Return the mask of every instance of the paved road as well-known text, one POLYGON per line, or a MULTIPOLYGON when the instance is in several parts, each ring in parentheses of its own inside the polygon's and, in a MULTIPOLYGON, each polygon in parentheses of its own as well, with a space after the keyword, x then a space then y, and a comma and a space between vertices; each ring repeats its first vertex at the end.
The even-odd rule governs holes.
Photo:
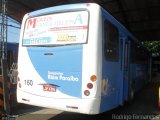
POLYGON ((20 110, 16 111, 18 115, 17 118, 17 120, 71 120, 100 120, 115 119, 115 120, 119 119, 124 120, 122 119, 134 120, 132 119, 139 120, 145 120, 143 119, 150 120, 159 120, 160 118, 160 109, 159 111, 157 107, 158 93, 158 86, 160 85, 151 83, 147 85, 142 89, 142 90, 137 93, 134 100, 132 104, 126 104, 123 106, 117 108, 108 112, 103 113, 98 115, 86 115, 74 113, 66 112, 61 111, 52 109, 47 109, 36 107, 29 107, 22 109, 18 109, 20 110))

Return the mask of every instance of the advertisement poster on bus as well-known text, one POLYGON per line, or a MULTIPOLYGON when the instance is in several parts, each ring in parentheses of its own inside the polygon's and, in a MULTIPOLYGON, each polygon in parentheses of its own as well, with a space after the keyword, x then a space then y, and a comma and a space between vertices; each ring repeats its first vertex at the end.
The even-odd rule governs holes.
POLYGON ((23 37, 23 45, 55 45, 72 44, 85 43, 87 39, 88 25, 88 12, 86 11, 77 11, 75 12, 70 12, 54 14, 47 15, 35 17, 27 19, 25 27, 25 29, 23 37))

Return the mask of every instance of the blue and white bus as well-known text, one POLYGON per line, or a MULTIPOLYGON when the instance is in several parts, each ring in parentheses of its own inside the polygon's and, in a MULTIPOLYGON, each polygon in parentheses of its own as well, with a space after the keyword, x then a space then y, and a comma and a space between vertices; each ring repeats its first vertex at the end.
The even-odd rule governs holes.
POLYGON ((18 67, 17 92, 17 99, 19 103, 58 109, 62 110, 87 114, 96 114, 110 110, 120 105, 123 105, 124 102, 133 98, 135 92, 140 89, 149 77, 149 69, 148 65, 149 61, 149 56, 146 51, 142 48, 141 43, 111 15, 101 7, 95 3, 83 3, 81 4, 74 4, 58 6, 48 8, 32 12, 25 15, 22 23, 20 40, 19 44, 18 67))

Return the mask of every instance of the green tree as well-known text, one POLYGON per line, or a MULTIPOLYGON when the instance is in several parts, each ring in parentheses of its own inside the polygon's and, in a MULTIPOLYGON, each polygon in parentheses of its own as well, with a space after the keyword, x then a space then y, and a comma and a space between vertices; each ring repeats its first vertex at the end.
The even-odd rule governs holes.
POLYGON ((147 48, 148 51, 152 53, 152 55, 155 54, 153 55, 160 56, 160 41, 144 41, 146 42, 142 42, 143 46, 147 48))

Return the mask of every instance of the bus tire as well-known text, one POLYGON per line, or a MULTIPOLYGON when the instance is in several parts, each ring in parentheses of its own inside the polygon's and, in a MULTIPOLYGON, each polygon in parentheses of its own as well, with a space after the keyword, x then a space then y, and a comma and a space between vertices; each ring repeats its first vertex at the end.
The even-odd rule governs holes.
POLYGON ((158 108, 160 111, 160 98, 158 101, 158 108))
POLYGON ((131 104, 133 102, 135 94, 134 85, 135 84, 132 84, 129 92, 129 96, 128 103, 131 104))
POLYGON ((134 98, 134 89, 132 88, 130 92, 130 100, 133 100, 134 98))

